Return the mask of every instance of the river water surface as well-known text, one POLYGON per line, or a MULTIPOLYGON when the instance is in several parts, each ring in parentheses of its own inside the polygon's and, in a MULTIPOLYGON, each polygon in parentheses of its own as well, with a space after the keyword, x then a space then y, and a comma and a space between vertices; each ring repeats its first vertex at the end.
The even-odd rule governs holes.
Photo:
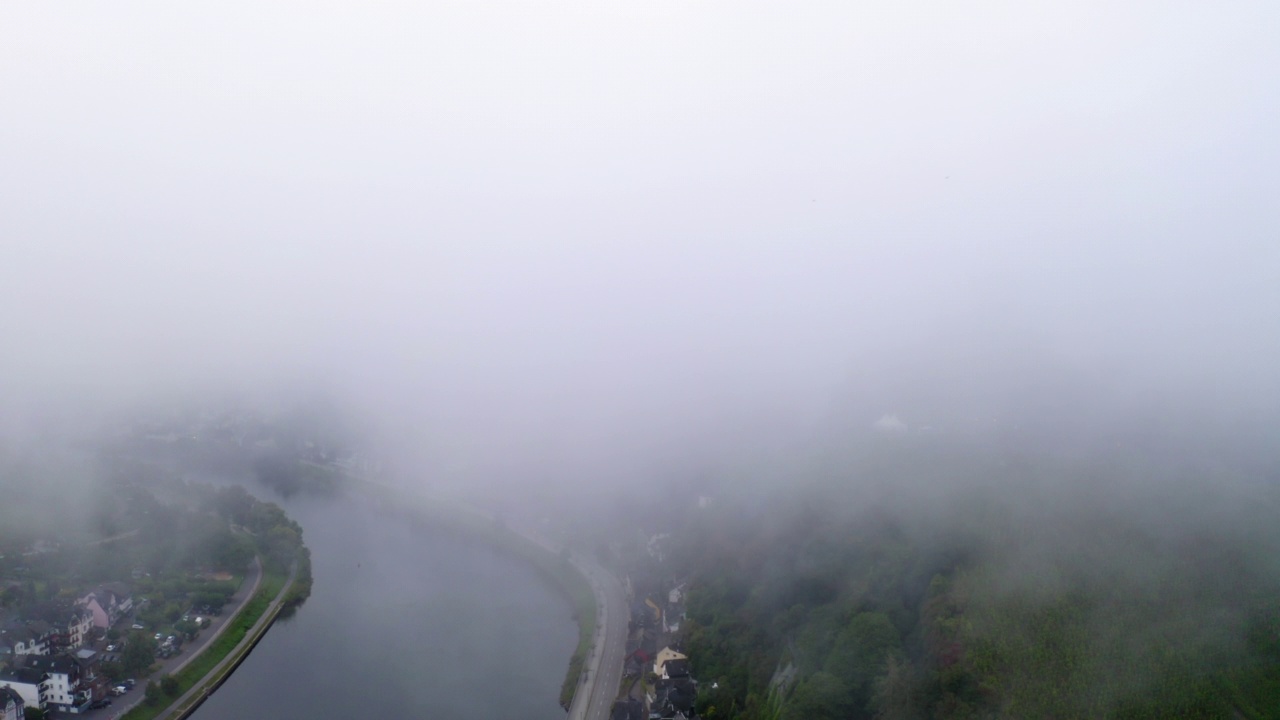
MULTIPOLYGON (((559 688, 577 637, 569 604, 523 562, 452 534, 429 531, 389 517, 365 501, 308 499, 280 502, 303 527, 304 539, 313 556, 314 592, 293 618, 277 623, 235 673, 193 715, 194 720, 373 718, 448 718, 452 720, 563 720, 565 713, 558 704, 559 688)), ((255 495, 270 497, 262 489, 250 487, 255 495)))

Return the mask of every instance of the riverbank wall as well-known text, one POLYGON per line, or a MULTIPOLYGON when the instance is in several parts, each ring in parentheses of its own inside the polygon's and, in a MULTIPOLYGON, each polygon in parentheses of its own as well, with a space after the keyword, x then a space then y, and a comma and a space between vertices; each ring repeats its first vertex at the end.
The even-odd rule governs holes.
POLYGON ((198 691, 189 698, 182 699, 168 710, 168 714, 157 716, 163 720, 185 720, 197 710, 210 695, 223 685, 247 658, 279 618, 285 609, 292 606, 285 601, 289 592, 296 580, 296 564, 278 592, 268 605, 264 612, 232 651, 220 661, 219 665, 202 680, 198 691))

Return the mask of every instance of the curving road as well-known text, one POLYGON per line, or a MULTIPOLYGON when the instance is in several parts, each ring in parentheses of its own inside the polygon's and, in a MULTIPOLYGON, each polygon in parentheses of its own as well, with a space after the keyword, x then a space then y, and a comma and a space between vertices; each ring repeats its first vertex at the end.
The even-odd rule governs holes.
MULTIPOLYGON (((158 672, 145 678, 140 678, 140 683, 134 690, 130 690, 129 699, 121 698, 120 702, 108 711, 102 711, 113 720, 122 716, 141 703, 144 698, 145 686, 149 679, 157 679, 169 674, 175 674, 195 659, 224 632, 246 602, 255 595, 263 577, 263 572, 260 557, 255 556, 249 567, 249 572, 232 598, 231 602, 223 608, 222 614, 210 618, 211 622, 210 629, 202 633, 198 639, 184 646, 182 653, 162 662, 158 672)), ((93 710, 88 716, 93 717, 93 710)))
MULTIPOLYGON (((597 628, 590 655, 584 663, 585 672, 569 709, 568 720, 608 720, 613 702, 618 697, 624 665, 630 610, 621 584, 611 573, 585 555, 575 552, 570 555, 570 562, 588 581, 594 592, 597 610, 597 628)), ((511 529, 528 540, 554 554, 559 554, 563 546, 550 540, 533 528, 516 526, 511 529)))
POLYGON ((569 720, 607 720, 614 700, 618 697, 625 656, 629 617, 629 610, 621 584, 612 574, 588 558, 576 553, 570 558, 574 565, 590 582, 596 597, 598 628, 591 655, 584 664, 587 670, 569 711, 569 720))
POLYGON ((229 676, 258 641, 260 634, 264 633, 275 621, 277 613, 297 575, 298 564, 296 561, 291 564, 290 573, 275 598, 271 600, 261 615, 236 646, 207 673, 184 693, 156 716, 158 718, 186 717, 198 707, 217 687, 206 687, 204 683, 225 673, 229 676))

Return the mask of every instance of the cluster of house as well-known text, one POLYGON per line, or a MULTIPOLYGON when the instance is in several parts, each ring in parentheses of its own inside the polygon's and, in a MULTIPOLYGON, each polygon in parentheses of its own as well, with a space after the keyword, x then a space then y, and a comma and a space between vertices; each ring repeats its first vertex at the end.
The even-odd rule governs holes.
POLYGON ((624 675, 635 678, 650 672, 652 680, 643 702, 638 698, 627 698, 616 701, 612 709, 611 720, 693 720, 696 716, 694 710, 697 692, 697 684, 691 673, 690 661, 682 651, 679 641, 658 650, 659 641, 677 634, 684 615, 683 586, 677 586, 663 595, 658 594, 638 600, 633 604, 629 653, 625 659, 624 675))
MULTIPOLYGON (((690 660, 676 648, 668 646, 657 653, 652 662, 653 682, 643 702, 638 698, 629 697, 614 702, 610 720, 685 720, 694 720, 696 716, 694 710, 697 693, 697 684, 691 673, 690 660), (645 714, 646 704, 649 710, 645 714)), ((637 649, 628 658, 628 672, 644 653, 643 649, 637 649)), ((646 661, 645 670, 650 669, 646 661)))
POLYGON ((132 598, 127 587, 120 583, 111 583, 94 589, 70 604, 43 608, 40 619, 8 618, 0 629, 0 705, 5 710, 0 715, 0 720, 8 720, 10 707, 19 719, 26 707, 80 713, 108 694, 107 680, 99 672, 102 655, 88 645, 133 608, 132 598))
POLYGON ((685 655, 668 647, 659 652, 654 664, 654 672, 657 678, 648 699, 650 708, 649 719, 654 720, 688 720, 694 717, 694 707, 697 691, 696 681, 691 677, 689 660, 685 655))

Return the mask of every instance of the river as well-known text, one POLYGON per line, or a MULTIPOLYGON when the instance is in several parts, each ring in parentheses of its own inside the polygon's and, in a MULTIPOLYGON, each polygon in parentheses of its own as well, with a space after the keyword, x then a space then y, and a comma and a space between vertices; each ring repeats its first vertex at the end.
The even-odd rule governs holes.
POLYGON ((570 605, 523 562, 451 533, 434 532, 391 519, 364 500, 277 499, 259 487, 249 487, 254 494, 280 503, 303 527, 305 542, 312 552, 314 583, 312 595, 293 618, 276 623, 236 672, 193 715, 194 720, 292 719, 437 718, 488 720, 563 720, 565 713, 558 703, 560 685, 578 637, 570 605))

